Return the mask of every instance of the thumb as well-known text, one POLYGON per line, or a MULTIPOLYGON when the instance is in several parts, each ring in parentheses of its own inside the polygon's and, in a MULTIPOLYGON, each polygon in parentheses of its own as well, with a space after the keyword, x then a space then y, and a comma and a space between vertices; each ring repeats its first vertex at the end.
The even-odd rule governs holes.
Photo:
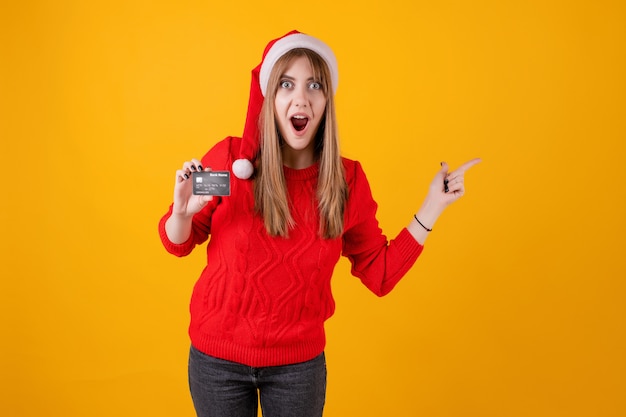
POLYGON ((446 178, 448 174, 449 170, 448 164, 444 161, 442 162, 441 163, 441 168, 439 172, 437 174, 436 178, 437 187, 443 186, 443 190, 446 194, 448 191, 448 181, 446 178))
POLYGON ((205 195, 202 195, 198 196, 193 196, 199 198, 195 199, 195 203, 194 203, 196 208, 194 212, 198 212, 202 210, 208 203, 210 201, 213 199, 213 196, 205 195))
POLYGON ((448 164, 444 161, 440 163, 441 167, 440 171, 439 172, 440 176, 442 174, 445 178, 445 175, 447 175, 449 169, 448 164))
POLYGON ((208 202, 212 201, 213 197, 214 196, 208 195, 204 195, 200 197, 199 204, 202 209, 208 202))

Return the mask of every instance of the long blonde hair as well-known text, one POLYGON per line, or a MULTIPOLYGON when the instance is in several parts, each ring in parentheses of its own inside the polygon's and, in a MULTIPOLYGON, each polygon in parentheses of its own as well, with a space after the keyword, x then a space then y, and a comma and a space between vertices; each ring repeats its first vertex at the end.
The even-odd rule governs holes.
POLYGON ((315 155, 320 164, 317 190, 318 208, 320 223, 319 235, 324 238, 338 238, 343 232, 344 213, 348 192, 340 152, 333 94, 329 69, 321 57, 311 50, 298 48, 288 52, 277 61, 271 72, 260 118, 260 153, 255 181, 255 208, 263 217, 268 235, 287 237, 289 230, 295 226, 289 207, 289 199, 284 174, 281 148, 282 140, 276 123, 274 102, 281 77, 294 59, 303 56, 308 59, 316 79, 320 80, 326 99, 325 113, 315 137, 315 155))

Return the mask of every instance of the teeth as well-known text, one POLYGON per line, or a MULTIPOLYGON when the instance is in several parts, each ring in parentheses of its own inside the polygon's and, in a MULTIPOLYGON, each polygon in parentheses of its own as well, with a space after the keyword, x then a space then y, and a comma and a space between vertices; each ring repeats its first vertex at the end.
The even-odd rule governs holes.
POLYGON ((307 117, 300 115, 294 115, 293 118, 298 119, 304 119, 307 117))

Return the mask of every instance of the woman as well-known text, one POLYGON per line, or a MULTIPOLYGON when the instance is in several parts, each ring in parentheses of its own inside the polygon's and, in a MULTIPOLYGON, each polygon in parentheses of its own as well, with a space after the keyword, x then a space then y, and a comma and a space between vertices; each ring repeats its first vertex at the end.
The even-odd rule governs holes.
POLYGON ((334 306, 329 279, 341 254, 352 262, 352 273, 379 297, 391 291, 420 255, 424 242, 441 212, 464 193, 464 171, 480 160, 472 160, 451 173, 443 162, 421 207, 395 239, 388 241, 376 222, 376 205, 360 163, 340 157, 334 103, 338 77, 336 60, 330 48, 318 39, 294 31, 267 44, 261 64, 253 70, 248 115, 242 138, 228 137, 213 147, 201 160, 188 160, 176 174, 174 202, 159 224, 160 236, 167 251, 182 257, 209 238, 206 266, 194 288, 191 303, 189 378, 192 396, 198 416, 256 416, 259 397, 264 417, 320 417, 324 406, 326 379, 324 322, 334 313, 334 306), (227 198, 192 195, 192 172, 207 170, 232 170, 231 193, 227 198))

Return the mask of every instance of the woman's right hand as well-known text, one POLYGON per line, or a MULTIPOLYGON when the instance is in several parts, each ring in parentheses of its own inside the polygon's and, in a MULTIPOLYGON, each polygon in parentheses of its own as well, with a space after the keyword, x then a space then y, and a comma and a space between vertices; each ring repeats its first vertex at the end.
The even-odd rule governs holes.
POLYGON ((172 214, 177 216, 186 217, 191 217, 202 209, 214 197, 205 195, 193 195, 192 172, 211 171, 210 167, 202 167, 201 162, 195 158, 190 161, 184 162, 182 168, 176 171, 176 178, 174 190, 173 210, 172 214))

